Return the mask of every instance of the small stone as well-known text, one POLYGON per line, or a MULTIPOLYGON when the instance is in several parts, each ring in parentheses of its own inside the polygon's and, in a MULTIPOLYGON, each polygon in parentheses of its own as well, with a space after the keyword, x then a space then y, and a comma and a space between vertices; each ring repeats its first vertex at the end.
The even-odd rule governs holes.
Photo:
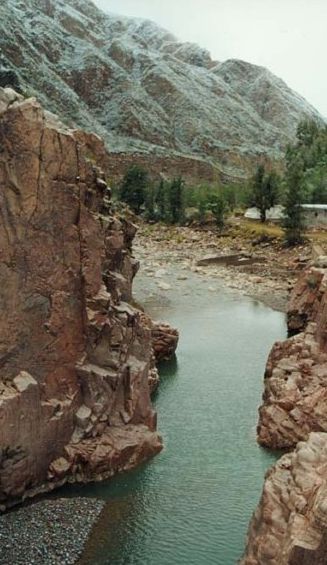
POLYGON ((171 285, 165 282, 159 282, 158 285, 158 287, 162 290, 168 291, 169 290, 172 288, 171 285))

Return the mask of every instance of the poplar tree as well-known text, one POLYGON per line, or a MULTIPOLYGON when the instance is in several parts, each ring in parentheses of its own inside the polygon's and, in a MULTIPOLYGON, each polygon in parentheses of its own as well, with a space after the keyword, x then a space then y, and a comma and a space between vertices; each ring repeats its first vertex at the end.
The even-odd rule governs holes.
POLYGON ((303 198, 302 179, 302 172, 297 160, 289 160, 287 165, 286 182, 285 207, 283 224, 284 230, 284 235, 287 245, 292 246, 303 243, 305 230, 304 211, 302 207, 303 198))
POLYGON ((120 199, 128 204, 133 211, 138 215, 145 203, 146 195, 146 190, 148 183, 148 176, 146 171, 141 167, 137 165, 134 165, 128 169, 123 179, 120 192, 120 199))
POLYGON ((260 215, 260 219, 263 224, 266 220, 266 214, 269 209, 276 204, 278 193, 278 186, 277 177, 274 172, 266 173, 264 166, 260 164, 257 168, 251 184, 250 197, 250 204, 258 208, 260 215))

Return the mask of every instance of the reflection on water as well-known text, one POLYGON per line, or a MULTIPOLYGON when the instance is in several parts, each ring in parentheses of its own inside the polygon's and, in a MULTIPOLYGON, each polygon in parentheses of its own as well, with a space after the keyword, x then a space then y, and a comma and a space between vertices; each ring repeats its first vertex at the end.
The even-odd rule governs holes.
POLYGON ((80 494, 105 498, 109 502, 81 563, 98 565, 234 565, 242 552, 248 522, 258 500, 265 471, 276 456, 259 448, 255 440, 257 410, 262 390, 262 379, 266 357, 273 342, 284 337, 286 332, 283 316, 247 299, 237 300, 224 294, 209 298, 204 296, 196 305, 187 303, 167 308, 157 316, 167 318, 181 330, 181 337, 178 358, 162 365, 160 369, 162 380, 155 402, 159 417, 159 428, 164 437, 165 449, 158 457, 130 474, 117 477, 109 482, 68 490, 71 495, 80 494))

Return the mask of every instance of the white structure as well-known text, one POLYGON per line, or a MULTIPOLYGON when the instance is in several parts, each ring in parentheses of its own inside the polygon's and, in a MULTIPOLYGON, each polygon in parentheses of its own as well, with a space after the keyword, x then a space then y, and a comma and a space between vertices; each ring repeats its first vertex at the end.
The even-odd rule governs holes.
MULTIPOLYGON (((327 227, 327 204, 303 204, 302 207, 304 210, 304 214, 305 220, 307 227, 327 227)), ((267 221, 278 222, 278 223, 282 221, 284 213, 284 206, 278 205, 267 210, 266 217, 267 221)), ((260 221, 260 212, 258 208, 254 207, 246 210, 245 214, 245 218, 260 221)))
MULTIPOLYGON (((267 221, 280 222, 283 218, 283 213, 284 207, 280 205, 278 205, 273 207, 266 211, 266 217, 267 221)), ((253 220, 260 220, 260 212, 258 208, 254 207, 252 208, 248 208, 245 213, 245 218, 253 220)))
POLYGON ((305 204, 301 206, 305 209, 305 217, 306 223, 308 227, 327 227, 327 204, 305 204))

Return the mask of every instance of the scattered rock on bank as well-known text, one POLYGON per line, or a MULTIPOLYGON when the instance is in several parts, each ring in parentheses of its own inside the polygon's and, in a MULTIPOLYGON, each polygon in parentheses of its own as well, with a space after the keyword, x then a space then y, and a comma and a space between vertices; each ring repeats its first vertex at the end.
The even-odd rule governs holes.
POLYGON ((99 500, 88 498, 74 498, 68 499, 45 500, 0 517, 0 565, 73 565, 81 555, 86 542, 93 527, 100 515, 105 503, 99 500))
POLYGON ((277 239, 260 244, 261 239, 255 242, 245 234, 233 235, 233 228, 222 237, 217 231, 195 229, 189 227, 156 225, 152 226, 141 224, 134 247, 136 255, 141 261, 143 270, 148 278, 155 279, 158 290, 167 291, 186 281, 194 274, 200 279, 207 280, 211 288, 222 286, 227 287, 238 293, 249 296, 260 301, 277 310, 285 311, 291 289, 297 275, 306 265, 311 255, 310 245, 294 249, 285 249, 277 239))

